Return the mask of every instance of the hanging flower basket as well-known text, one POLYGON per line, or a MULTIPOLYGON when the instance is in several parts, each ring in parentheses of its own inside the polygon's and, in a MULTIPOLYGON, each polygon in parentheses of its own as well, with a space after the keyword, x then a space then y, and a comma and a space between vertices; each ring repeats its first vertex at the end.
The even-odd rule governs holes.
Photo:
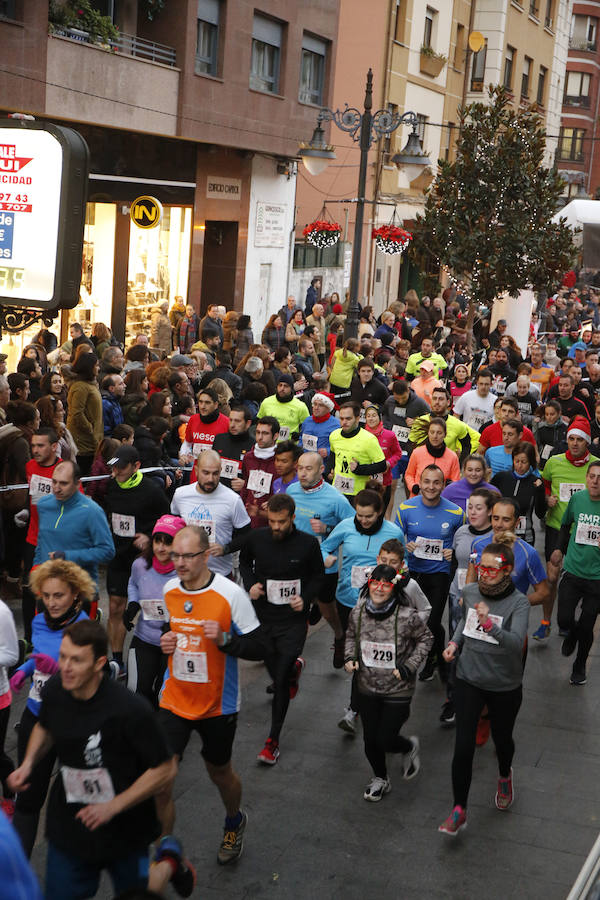
POLYGON ((372 238, 375 239, 378 249, 387 254, 392 254, 401 253, 405 250, 412 238, 412 234, 397 226, 393 225, 385 225, 372 230, 372 238))
POLYGON ((303 235, 308 242, 319 248, 323 248, 333 246, 338 242, 341 232, 341 226, 337 223, 333 223, 322 220, 316 220, 305 227, 303 231, 303 235))

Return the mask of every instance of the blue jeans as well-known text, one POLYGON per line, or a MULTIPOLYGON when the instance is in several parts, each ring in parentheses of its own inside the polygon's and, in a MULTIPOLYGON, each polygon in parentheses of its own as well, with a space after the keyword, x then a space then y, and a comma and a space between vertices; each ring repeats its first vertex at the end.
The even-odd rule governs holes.
POLYGON ((95 897, 98 890, 101 872, 105 868, 109 873, 116 894, 132 888, 147 888, 149 865, 148 850, 140 850, 117 860, 107 860, 101 863, 88 863, 66 853, 49 842, 47 854, 45 900, 84 900, 95 897))

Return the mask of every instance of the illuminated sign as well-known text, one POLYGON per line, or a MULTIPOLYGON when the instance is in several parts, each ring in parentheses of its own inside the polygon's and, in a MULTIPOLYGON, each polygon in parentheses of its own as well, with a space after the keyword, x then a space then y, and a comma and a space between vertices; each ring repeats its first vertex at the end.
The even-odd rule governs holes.
POLYGON ((83 138, 76 131, 60 126, 32 121, 4 120, 0 125, 0 305, 41 309, 73 308, 79 300, 85 205, 87 191, 89 151, 83 138))
POLYGON ((159 225, 162 218, 163 211, 162 204, 156 198, 149 196, 143 196, 136 199, 132 204, 130 211, 130 217, 132 221, 136 226, 144 229, 153 228, 159 225))

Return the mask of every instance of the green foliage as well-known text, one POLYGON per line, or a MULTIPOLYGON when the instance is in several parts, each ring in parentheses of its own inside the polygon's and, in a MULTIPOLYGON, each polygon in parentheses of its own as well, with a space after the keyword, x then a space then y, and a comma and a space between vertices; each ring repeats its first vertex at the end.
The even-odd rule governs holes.
POLYGON ((430 270, 432 261, 448 267, 455 278, 462 280, 474 301, 488 305, 504 291, 515 297, 521 289, 532 287, 537 290, 546 288, 570 267, 577 254, 572 232, 563 222, 556 224, 550 221, 560 205, 562 181, 557 171, 544 168, 545 134, 542 119, 533 107, 512 109, 505 88, 489 86, 490 105, 475 102, 461 111, 461 129, 455 162, 438 161, 439 171, 427 194, 424 216, 418 215, 413 230, 412 256, 421 267, 430 270))
POLYGON ((428 45, 422 45, 420 49, 420 54, 425 56, 445 62, 447 62, 447 57, 441 53, 437 53, 433 48, 428 45))
POLYGON ((76 28, 88 32, 92 41, 107 43, 117 38, 119 33, 109 16, 104 16, 91 5, 90 0, 69 0, 62 4, 50 0, 49 11, 49 20, 52 24, 69 28, 76 28))
POLYGON ((145 10, 146 17, 149 21, 153 21, 156 16, 164 9, 165 4, 165 0, 141 0, 140 7, 145 10))

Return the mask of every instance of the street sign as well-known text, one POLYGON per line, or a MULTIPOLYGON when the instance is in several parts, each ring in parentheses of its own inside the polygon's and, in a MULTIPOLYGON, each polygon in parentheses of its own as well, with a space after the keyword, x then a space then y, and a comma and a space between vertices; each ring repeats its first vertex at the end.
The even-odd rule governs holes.
POLYGON ((144 229, 150 229, 158 226, 162 218, 163 211, 162 204, 156 198, 149 196, 141 196, 132 203, 130 213, 131 221, 138 227, 144 229))
POLYGON ((7 119, 0 122, 0 307, 56 310, 75 307, 79 300, 79 294, 89 163, 88 147, 81 135, 71 129, 47 123, 7 119))

